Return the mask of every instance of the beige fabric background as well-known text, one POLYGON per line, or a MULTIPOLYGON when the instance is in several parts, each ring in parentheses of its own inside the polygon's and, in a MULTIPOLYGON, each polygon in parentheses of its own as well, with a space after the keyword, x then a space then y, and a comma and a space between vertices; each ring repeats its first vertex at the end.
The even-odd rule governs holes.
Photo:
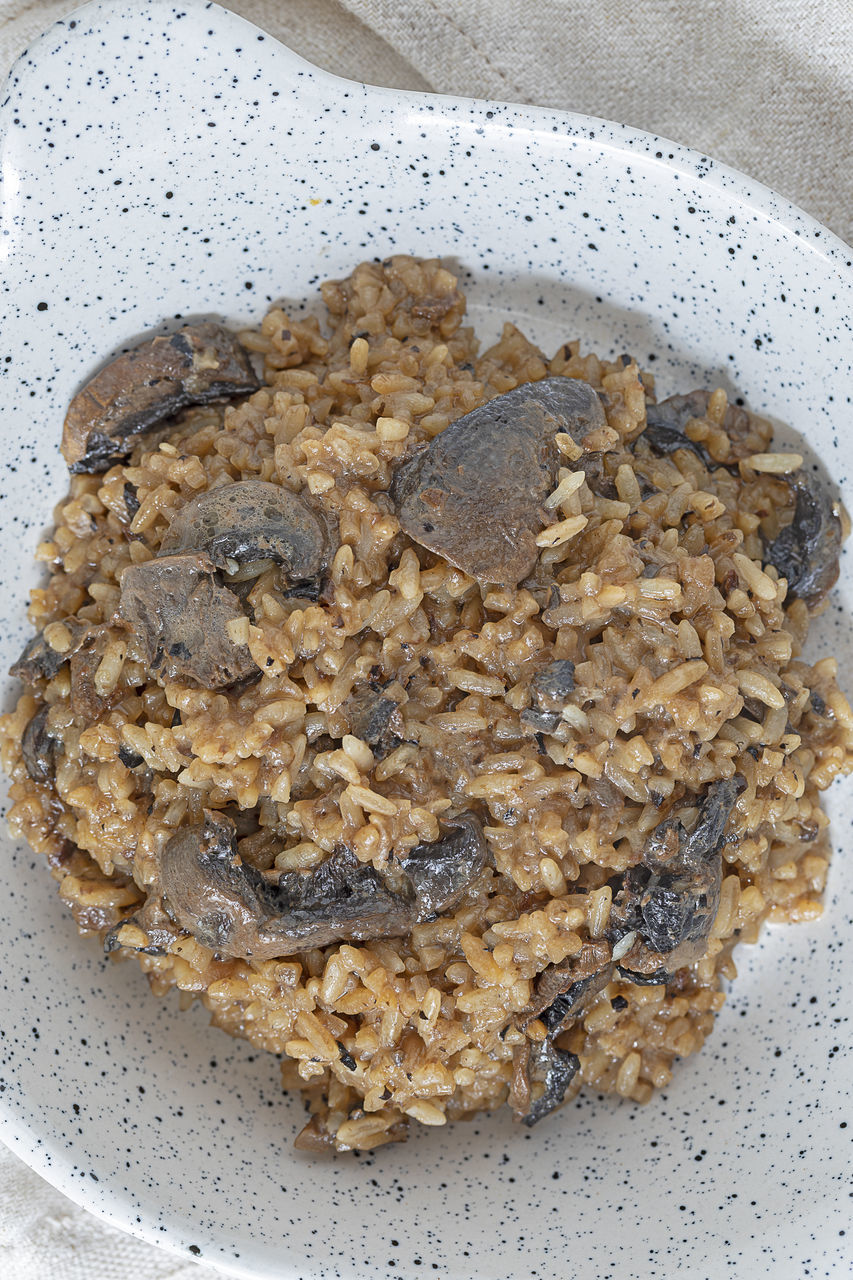
MULTIPOLYGON (((853 239, 853 0, 232 0, 229 5, 316 63, 344 76, 380 84, 568 108, 625 122, 692 146, 749 173, 792 199, 848 241, 853 239)), ((0 1145, 0 1276, 10 1280, 203 1280, 215 1274, 103 1226, 63 1198, 0 1145)), ((72 9, 74 0, 0 0, 0 79, 21 50, 55 19, 72 9)))

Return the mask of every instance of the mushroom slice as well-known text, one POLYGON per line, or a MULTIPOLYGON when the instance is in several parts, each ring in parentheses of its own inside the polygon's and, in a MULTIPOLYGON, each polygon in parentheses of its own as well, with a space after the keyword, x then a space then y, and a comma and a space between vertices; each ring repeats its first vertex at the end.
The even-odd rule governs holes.
POLYGON ((90 624, 82 623, 75 618, 71 617, 62 620, 71 637, 70 646, 63 652, 53 649, 44 638, 43 631, 32 637, 17 660, 10 669, 10 675, 32 685, 41 679, 50 680, 54 678, 62 666, 80 646, 90 633, 94 633, 97 629, 90 624))
POLYGON ((513 1078, 509 1098, 516 1119, 530 1128, 565 1101, 566 1092, 580 1068, 580 1059, 573 1053, 555 1047, 550 1038, 538 1043, 526 1042, 515 1050, 513 1078))
POLYGON ((326 562, 327 550, 326 532, 319 518, 302 498, 279 485, 250 478, 200 493, 174 514, 161 545, 160 555, 203 550, 218 568, 225 569, 230 561, 239 563, 272 560, 285 567, 290 581, 309 581, 317 578, 326 562))
POLYGON ((530 685, 531 691, 542 710, 559 711, 566 704, 569 695, 575 689, 574 670, 574 663, 567 659, 558 659, 553 661, 539 671, 532 679, 530 685))
POLYGON ((535 734, 542 733, 553 733, 561 721, 561 713, 554 711, 542 711, 531 707, 523 710, 520 715, 520 723, 535 734))
POLYGON ((218 324, 207 322, 185 327, 173 335, 151 338, 108 363, 79 391, 70 404, 63 428, 62 452, 71 473, 104 471, 128 454, 136 437, 188 405, 248 394, 258 389, 259 383, 246 352, 233 333, 218 324))
POLYGON ((692 418, 703 418, 706 414, 710 393, 702 390, 683 395, 673 396, 659 403, 648 403, 646 409, 646 426, 635 442, 645 441, 653 452, 659 455, 667 455, 683 448, 692 451, 707 465, 711 465, 711 458, 704 446, 690 439, 685 433, 686 426, 692 418))
POLYGON ((162 956, 168 953, 169 948, 178 935, 173 926, 159 929, 145 924, 143 915, 139 913, 122 919, 105 934, 103 946, 104 953, 108 955, 116 951, 130 951, 153 956, 162 956))
POLYGON ((216 582, 214 565, 204 552, 159 558, 126 568, 121 576, 120 616, 125 619, 135 634, 150 672, 164 681, 188 681, 209 689, 223 688, 258 672, 247 645, 234 643, 227 632, 228 623, 245 616, 236 595, 216 582))
POLYGON ((46 703, 31 718, 23 732, 21 743, 23 761, 28 774, 33 781, 43 783, 51 782, 55 774, 55 759, 57 744, 54 738, 50 736, 47 727, 47 720, 50 708, 46 703))
POLYGON ((776 567, 780 575, 787 579, 789 598, 800 598, 810 608, 816 607, 824 598, 838 578, 842 532, 840 520, 828 495, 818 486, 803 475, 791 484, 796 496, 793 519, 766 548, 765 560, 776 567))
POLYGON ((480 820, 472 812, 466 812, 443 821, 451 829, 437 841, 419 844, 401 861, 401 867, 414 887, 418 910, 417 922, 421 923, 432 918, 456 905, 465 890, 484 868, 487 856, 487 847, 480 820))
POLYGON ((328 945, 338 941, 360 941, 406 934, 414 925, 455 904, 485 863, 485 841, 478 820, 469 813, 452 820, 451 832, 435 842, 415 848, 387 878, 343 847, 311 872, 263 873, 239 859, 234 822, 224 814, 206 811, 204 823, 182 829, 167 844, 161 857, 160 882, 165 906, 179 926, 213 950, 228 956, 265 960, 328 945))
POLYGON ((73 651, 69 654, 70 704, 73 714, 91 723, 97 722, 104 714, 109 705, 122 695, 116 688, 112 694, 101 696, 97 691, 95 679, 102 660, 107 639, 105 628, 91 629, 73 651))
POLYGON ((372 748, 375 758, 382 759, 401 742, 404 728, 398 702, 385 696, 379 691, 366 687, 356 691, 346 700, 341 709, 351 734, 365 742, 372 748))
POLYGON ((557 432, 567 432, 579 443, 591 432, 606 425, 603 407, 595 390, 580 380, 560 376, 522 385, 483 404, 449 426, 396 470, 390 491, 402 529, 411 539, 479 580, 514 586, 532 570, 539 552, 534 539, 544 523, 542 503, 554 485, 560 457, 553 440, 557 432))
POLYGON ((543 668, 530 681, 530 691, 535 705, 523 710, 520 715, 520 721, 525 727, 535 733, 553 733, 561 721, 561 712, 574 688, 574 663, 567 659, 557 659, 543 668))
POLYGON ((46 644, 43 633, 39 633, 30 639, 19 657, 10 669, 10 675, 29 684, 34 684, 40 679, 50 680, 55 676, 69 655, 59 653, 46 644))
POLYGON ((585 943, 578 955, 558 964, 551 965, 542 971, 536 981, 534 997, 524 1015, 523 1025, 535 1018, 540 1018, 551 1036, 559 1034, 572 1021, 583 1013, 595 997, 606 987, 612 976, 611 946, 607 941, 600 939, 585 943))
MULTIPOLYGON (((698 390, 682 395, 675 395, 658 403, 650 403, 646 405, 647 425, 635 442, 645 440, 654 452, 660 454, 670 454, 681 448, 691 450, 708 466, 736 466, 736 462, 719 462, 712 459, 703 445, 690 439, 685 433, 689 420, 706 418, 711 393, 707 390, 698 390)), ((734 445, 748 433, 750 425, 750 415, 744 408, 729 404, 726 410, 722 424, 734 445)))
POLYGON ((646 843, 642 863, 628 870, 614 899, 609 934, 614 944, 627 935, 636 933, 636 940, 620 961, 620 970, 634 982, 664 982, 678 969, 702 957, 718 909, 722 879, 722 851, 728 819, 746 782, 738 775, 712 783, 706 790, 694 828, 688 833, 679 817, 669 816, 652 831, 646 843))

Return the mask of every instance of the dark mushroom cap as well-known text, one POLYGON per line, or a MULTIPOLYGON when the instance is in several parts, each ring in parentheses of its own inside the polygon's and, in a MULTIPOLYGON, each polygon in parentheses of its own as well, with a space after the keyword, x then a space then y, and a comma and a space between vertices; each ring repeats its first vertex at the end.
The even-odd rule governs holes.
POLYGON ((36 684, 39 679, 51 680, 91 633, 98 631, 95 627, 80 622, 75 618, 71 617, 61 620, 71 635, 71 646, 62 654, 47 644, 43 632, 37 633, 27 644, 19 657, 9 670, 13 677, 31 684, 36 684))
POLYGON ((204 552, 163 557, 128 567, 121 576, 120 616, 127 621, 138 640, 150 672, 163 680, 188 681, 209 689, 223 688, 258 672, 247 645, 235 644, 228 635, 226 624, 245 615, 235 593, 216 582, 214 565, 204 552))
POLYGON ((595 939, 583 944, 580 953, 559 963, 547 966, 536 979, 533 999, 524 1016, 524 1023, 539 1017, 552 1037, 557 1034, 588 1008, 594 998, 610 981, 613 969, 610 944, 605 939, 595 939))
MULTIPOLYGON (((634 443, 643 441, 657 454, 670 454, 680 449, 692 450, 707 466, 737 466, 736 462, 715 462, 701 443, 692 440, 685 434, 689 420, 706 418, 711 393, 708 389, 700 389, 683 395, 674 395, 661 402, 647 404, 647 422, 643 431, 634 443)), ((746 410, 736 405, 728 404, 722 425, 736 449, 750 429, 750 416, 746 410)))
POLYGON ((559 459, 553 436, 565 431, 578 441, 607 423, 601 402, 593 388, 580 380, 554 376, 539 382, 524 384, 484 404, 454 422, 397 469, 390 490, 403 531, 416 542, 481 581, 515 585, 531 571, 537 559, 536 534, 544 526, 542 503, 554 485, 559 459))
POLYGON ((663 982, 679 968, 702 957, 719 905, 722 877, 722 850, 729 818, 746 783, 740 775, 710 784, 700 802, 698 819, 689 833, 676 815, 668 817, 651 832, 645 846, 642 863, 627 870, 615 895, 608 933, 614 944, 628 934, 636 934, 636 940, 621 960, 620 970, 637 982, 663 982))
POLYGON ((183 828, 167 843, 160 860, 160 884, 165 906, 177 924, 213 950, 228 956, 258 960, 275 958, 342 941, 361 941, 406 934, 413 926, 456 904, 484 866, 487 846, 478 820, 470 813, 448 821, 449 832, 433 843, 418 846, 400 864, 400 869, 383 878, 370 864, 361 864, 350 850, 342 848, 309 872, 263 873, 241 860, 237 849, 235 824, 227 815, 206 810, 204 823, 183 828))
POLYGON ((710 455, 701 443, 692 440, 684 433, 690 419, 705 417, 711 393, 706 390, 698 390, 687 394, 673 396, 661 402, 648 404, 646 426, 636 442, 643 441, 658 455, 667 455, 682 449, 692 450, 706 465, 711 463, 710 455))
POLYGON ((260 386, 247 354, 232 332, 217 324, 210 322, 188 326, 173 335, 151 338, 107 364, 79 391, 70 404, 63 429, 62 452, 71 472, 104 471, 129 453, 135 438, 186 406, 251 393, 260 386))
POLYGON ((789 598, 800 598, 810 608, 815 608, 825 597, 838 578, 842 532, 840 520, 828 495, 809 477, 801 475, 792 484, 796 497, 793 519, 766 548, 765 560, 776 567, 780 575, 787 579, 789 598))
POLYGON ((482 872, 487 856, 487 846, 480 821, 472 812, 465 812, 453 818, 445 818, 444 823, 450 829, 436 841, 419 844, 401 861, 401 866, 414 887, 418 906, 418 921, 421 922, 448 910, 455 905, 466 888, 482 872))
POLYGON ((538 1043, 526 1042, 515 1050, 513 1079, 509 1099, 516 1120, 520 1120, 526 1127, 531 1127, 563 1103, 568 1088, 580 1069, 580 1061, 576 1054, 557 1048, 549 1037, 538 1043))
POLYGON ((574 663, 567 659, 556 659, 538 671, 531 681, 531 691, 543 710, 560 710, 565 705, 569 695, 575 689, 574 670, 574 663))
POLYGON ((346 700, 341 709, 350 733, 369 744, 376 758, 382 759, 401 742, 404 730, 398 702, 383 695, 381 691, 368 687, 358 689, 346 700))
POLYGON ((21 739, 22 756, 27 773, 33 781, 43 783, 50 782, 54 779, 57 744, 54 738, 50 736, 47 727, 47 720, 50 708, 46 703, 34 715, 27 724, 21 739))
POLYGON ((320 520, 305 500, 279 485, 250 478, 200 493, 176 512, 161 545, 161 555, 190 551, 205 551, 217 568, 225 568, 229 559, 241 563, 270 559, 285 567, 290 581, 309 581, 317 578, 326 562, 326 532, 320 520))

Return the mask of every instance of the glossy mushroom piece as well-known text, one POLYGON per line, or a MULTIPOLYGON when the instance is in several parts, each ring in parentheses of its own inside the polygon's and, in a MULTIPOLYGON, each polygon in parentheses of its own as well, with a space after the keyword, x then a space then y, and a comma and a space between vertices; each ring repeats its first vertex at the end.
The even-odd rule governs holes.
POLYGON ((136 437, 187 406, 252 393, 260 386, 246 352, 232 332, 217 324, 209 322, 188 326, 170 336, 159 336, 145 341, 108 363, 79 391, 70 404, 63 427, 62 453, 71 472, 102 472, 127 455, 136 437))
POLYGON ((573 1021, 582 1014, 611 979, 613 970, 611 945, 605 939, 595 939, 584 943, 579 954, 560 963, 547 966, 536 979, 533 999, 525 1015, 525 1022, 533 1018, 540 1018, 551 1036, 559 1035, 573 1021))
POLYGON ((355 690, 340 708, 351 734, 365 742, 370 746, 376 759, 382 759, 403 740, 404 726, 398 701, 383 695, 382 690, 366 687, 355 690))
POLYGON ((161 556, 203 550, 216 567, 223 570, 253 562, 272 561, 284 567, 289 582, 311 582, 318 578, 326 562, 328 537, 324 524, 304 499, 279 485, 256 479, 246 479, 205 491, 189 501, 174 514, 160 548, 161 556))
POLYGON ((513 1074, 509 1097, 515 1118, 529 1128, 563 1104, 567 1090, 580 1069, 580 1061, 576 1054, 556 1046, 549 1036, 544 1041, 534 1042, 527 1041, 513 1053, 513 1074))
POLYGON ((699 814, 689 831, 679 815, 670 815, 652 831, 646 842, 641 863, 627 871, 614 898, 608 931, 622 975, 642 984, 666 982, 677 969, 697 961, 704 953, 719 905, 722 877, 722 853, 728 821, 746 781, 739 775, 710 784, 699 802, 699 814))
POLYGON ((788 597, 801 599, 811 609, 821 603, 838 578, 842 533, 841 522, 828 495, 814 481, 804 475, 792 481, 795 503, 792 521, 766 547, 765 562, 773 565, 788 582, 788 597))
MULTIPOLYGON (((648 403, 646 409, 647 420, 645 428, 634 443, 644 442, 656 453, 662 455, 674 453, 679 449, 686 449, 695 453, 707 466, 734 465, 727 462, 715 462, 702 444, 689 438, 685 431, 691 419, 702 419, 706 417, 712 392, 703 388, 686 394, 672 396, 658 403, 648 403)), ((738 406, 729 404, 726 408, 722 426, 734 443, 749 430, 750 418, 746 410, 738 406)))
POLYGON ((560 456, 553 439, 558 432, 568 433, 577 442, 606 425, 603 407, 595 390, 579 379, 554 377, 522 385, 491 400, 455 421, 396 470, 390 490, 403 531, 419 544, 481 581, 514 586, 531 572, 538 555, 535 537, 545 524, 542 503, 554 485, 560 456))
POLYGON ((10 668, 10 673, 13 677, 34 686, 41 680, 52 680, 64 664, 72 657, 91 635, 97 633, 100 629, 90 624, 79 622, 75 617, 68 617, 61 620, 63 626, 68 633, 70 643, 61 652, 48 644, 42 630, 30 639, 18 659, 10 668))
POLYGON ((119 613, 136 637, 141 656, 152 675, 165 681, 187 681, 209 689, 223 688, 258 672, 247 645, 233 642, 229 634, 229 624, 245 616, 237 595, 218 581, 214 564, 203 551, 198 553, 159 557, 125 569, 121 577, 119 613))
POLYGON ((552 733, 561 720, 561 712, 575 686, 574 675, 574 663, 567 659, 556 659, 540 670, 531 680, 530 687, 532 698, 531 706, 522 711, 520 718, 522 724, 536 732, 552 733))
POLYGON ((485 866, 487 847, 479 820, 468 811, 445 821, 446 830, 439 840, 417 846, 383 876, 372 865, 359 863, 352 851, 342 848, 310 872, 263 873, 240 860, 233 820, 220 813, 205 810, 204 823, 182 829, 165 845, 160 864, 160 887, 165 907, 181 929, 221 955, 257 960, 285 956, 340 941, 359 941, 403 935, 418 924, 454 907, 485 866))
POLYGON ((510 1102, 516 1118, 530 1127, 563 1103, 568 1088, 580 1067, 579 1058, 554 1044, 556 1038, 586 1012, 594 999, 610 982, 614 970, 609 943, 602 939, 585 943, 578 955, 545 968, 537 978, 531 1003, 518 1020, 518 1025, 524 1030, 534 1018, 542 1021, 547 1033, 545 1039, 537 1042, 526 1041, 514 1051, 510 1102))
POLYGON ((23 733, 21 743, 23 761, 29 777, 35 782, 46 783, 52 782, 55 774, 55 758, 57 750, 57 742, 49 733, 47 723, 50 708, 45 703, 34 715, 28 723, 23 733))
POLYGON ((690 832, 676 815, 657 825, 647 840, 642 863, 627 872, 614 901, 609 931, 612 938, 586 942, 578 956, 544 969, 536 983, 533 999, 520 1023, 522 1027, 537 1017, 548 1032, 543 1041, 523 1043, 515 1052, 510 1101, 516 1117, 529 1127, 561 1105, 580 1064, 575 1055, 558 1047, 554 1040, 583 1014, 616 973, 639 985, 666 983, 677 969, 702 957, 718 909, 722 876, 721 852, 728 820, 744 782, 739 776, 711 784, 702 800, 699 814, 690 832))

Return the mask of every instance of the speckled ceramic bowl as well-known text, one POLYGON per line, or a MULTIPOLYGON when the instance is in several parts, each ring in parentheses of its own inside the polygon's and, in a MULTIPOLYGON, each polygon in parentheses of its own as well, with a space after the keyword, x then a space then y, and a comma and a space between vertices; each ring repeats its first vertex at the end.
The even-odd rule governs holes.
MULTIPOLYGON (((853 285, 849 250, 782 200, 707 159, 653 138, 584 117, 366 88, 316 70, 240 19, 210 4, 107 0, 57 25, 16 65, 2 110, 2 505, 3 670, 21 646, 34 545, 67 481, 57 447, 64 408, 79 382, 113 349, 166 317, 212 314, 243 323, 259 318, 272 298, 301 299, 363 258, 397 251, 445 255, 465 278, 475 322, 488 337, 510 316, 550 349, 572 335, 609 354, 630 350, 656 370, 662 394, 707 383, 739 388, 752 406, 804 432, 853 507, 850 436, 853 285)), ((646 1109, 589 1096, 529 1133, 502 1116, 430 1132, 370 1157, 311 1160, 290 1150, 303 1110, 279 1092, 276 1062, 206 1026, 206 1014, 155 1001, 134 966, 109 964, 75 933, 42 860, 4 837, 0 875, 3 1004, 0 1061, 4 1135, 14 1149, 67 1194, 116 1225, 250 1277, 562 1277, 849 1276, 853 1254, 850 1220, 851 1090, 849 992, 853 982, 851 788, 837 784, 829 799, 838 851, 822 922, 774 931, 741 958, 741 974, 709 1044, 646 1109)), ((849 559, 841 581, 816 642, 852 669, 849 559)))

